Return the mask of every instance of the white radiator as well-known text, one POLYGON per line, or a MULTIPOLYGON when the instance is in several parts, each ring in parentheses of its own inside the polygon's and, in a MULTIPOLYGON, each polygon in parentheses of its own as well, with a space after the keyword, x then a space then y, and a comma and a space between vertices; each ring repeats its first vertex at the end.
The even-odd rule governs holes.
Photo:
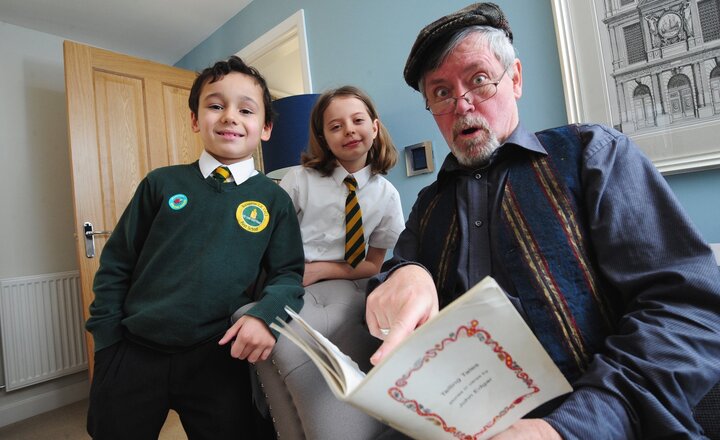
POLYGON ((9 391, 77 372, 88 368, 84 333, 79 275, 77 271, 24 277, 0 279, 0 334, 2 342, 6 390, 9 391))

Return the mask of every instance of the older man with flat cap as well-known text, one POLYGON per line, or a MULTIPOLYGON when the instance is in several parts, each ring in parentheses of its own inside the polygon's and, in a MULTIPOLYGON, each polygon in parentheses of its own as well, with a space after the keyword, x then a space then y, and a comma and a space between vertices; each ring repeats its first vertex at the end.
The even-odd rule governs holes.
POLYGON ((369 286, 366 317, 371 333, 385 341, 371 360, 376 364, 413 330, 487 275, 495 277, 575 390, 537 410, 495 438, 500 439, 565 439, 703 438, 691 410, 720 378, 720 275, 711 252, 653 165, 624 134, 600 125, 571 125, 532 133, 521 126, 516 102, 522 95, 522 68, 512 45, 513 35, 505 15, 496 4, 478 3, 441 18, 421 30, 406 62, 404 80, 422 95, 450 149, 434 183, 421 190, 391 259, 369 286))

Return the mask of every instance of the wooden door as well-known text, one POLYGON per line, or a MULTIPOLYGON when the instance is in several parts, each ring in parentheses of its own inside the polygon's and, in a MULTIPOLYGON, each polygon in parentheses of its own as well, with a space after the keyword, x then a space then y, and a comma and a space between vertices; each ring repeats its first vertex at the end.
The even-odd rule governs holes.
MULTIPOLYGON (((91 257, 86 249, 85 224, 91 223, 95 231, 112 231, 141 179, 152 169, 163 166, 195 161, 202 150, 200 139, 191 129, 188 96, 195 76, 193 72, 71 42, 64 41, 64 54, 69 137, 76 226, 75 233, 77 254, 80 269, 84 318, 88 317, 88 308, 93 299, 92 282, 107 234, 94 235, 95 253, 91 257)), ((90 371, 92 371, 93 340, 88 332, 86 338, 88 347, 90 371)))

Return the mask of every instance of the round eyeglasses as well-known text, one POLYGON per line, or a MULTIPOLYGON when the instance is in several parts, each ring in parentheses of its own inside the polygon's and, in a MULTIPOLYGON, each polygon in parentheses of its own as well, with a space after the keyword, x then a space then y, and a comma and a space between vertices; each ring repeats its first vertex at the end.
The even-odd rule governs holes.
POLYGON ((498 85, 509 68, 509 65, 495 81, 487 81, 469 89, 461 95, 456 97, 451 97, 435 102, 431 103, 426 100, 426 109, 432 114, 436 116, 448 114, 454 112, 456 108, 459 99, 464 99, 469 105, 474 101, 479 104, 492 98, 496 95, 498 85))

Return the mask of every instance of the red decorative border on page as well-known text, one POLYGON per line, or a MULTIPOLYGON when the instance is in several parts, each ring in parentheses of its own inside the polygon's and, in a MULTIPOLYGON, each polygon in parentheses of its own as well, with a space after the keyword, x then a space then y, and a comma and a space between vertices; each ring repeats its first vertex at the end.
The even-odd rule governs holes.
POLYGON ((388 389, 389 396, 399 402, 418 415, 425 418, 430 422, 439 426, 446 432, 461 440, 470 440, 477 439, 493 426, 512 409, 530 396, 539 392, 540 388, 533 381, 504 349, 498 342, 493 339, 488 331, 478 327, 478 320, 472 320, 468 326, 462 325, 453 333, 429 350, 427 350, 422 358, 416 362, 410 370, 395 382, 395 386, 388 389), (427 364, 449 345, 463 337, 475 337, 482 343, 492 349, 497 355, 499 360, 509 369, 515 372, 515 376, 527 386, 528 392, 516 397, 476 433, 472 434, 465 433, 453 426, 449 426, 441 416, 414 399, 405 398, 402 389, 406 385, 413 374, 427 364))

